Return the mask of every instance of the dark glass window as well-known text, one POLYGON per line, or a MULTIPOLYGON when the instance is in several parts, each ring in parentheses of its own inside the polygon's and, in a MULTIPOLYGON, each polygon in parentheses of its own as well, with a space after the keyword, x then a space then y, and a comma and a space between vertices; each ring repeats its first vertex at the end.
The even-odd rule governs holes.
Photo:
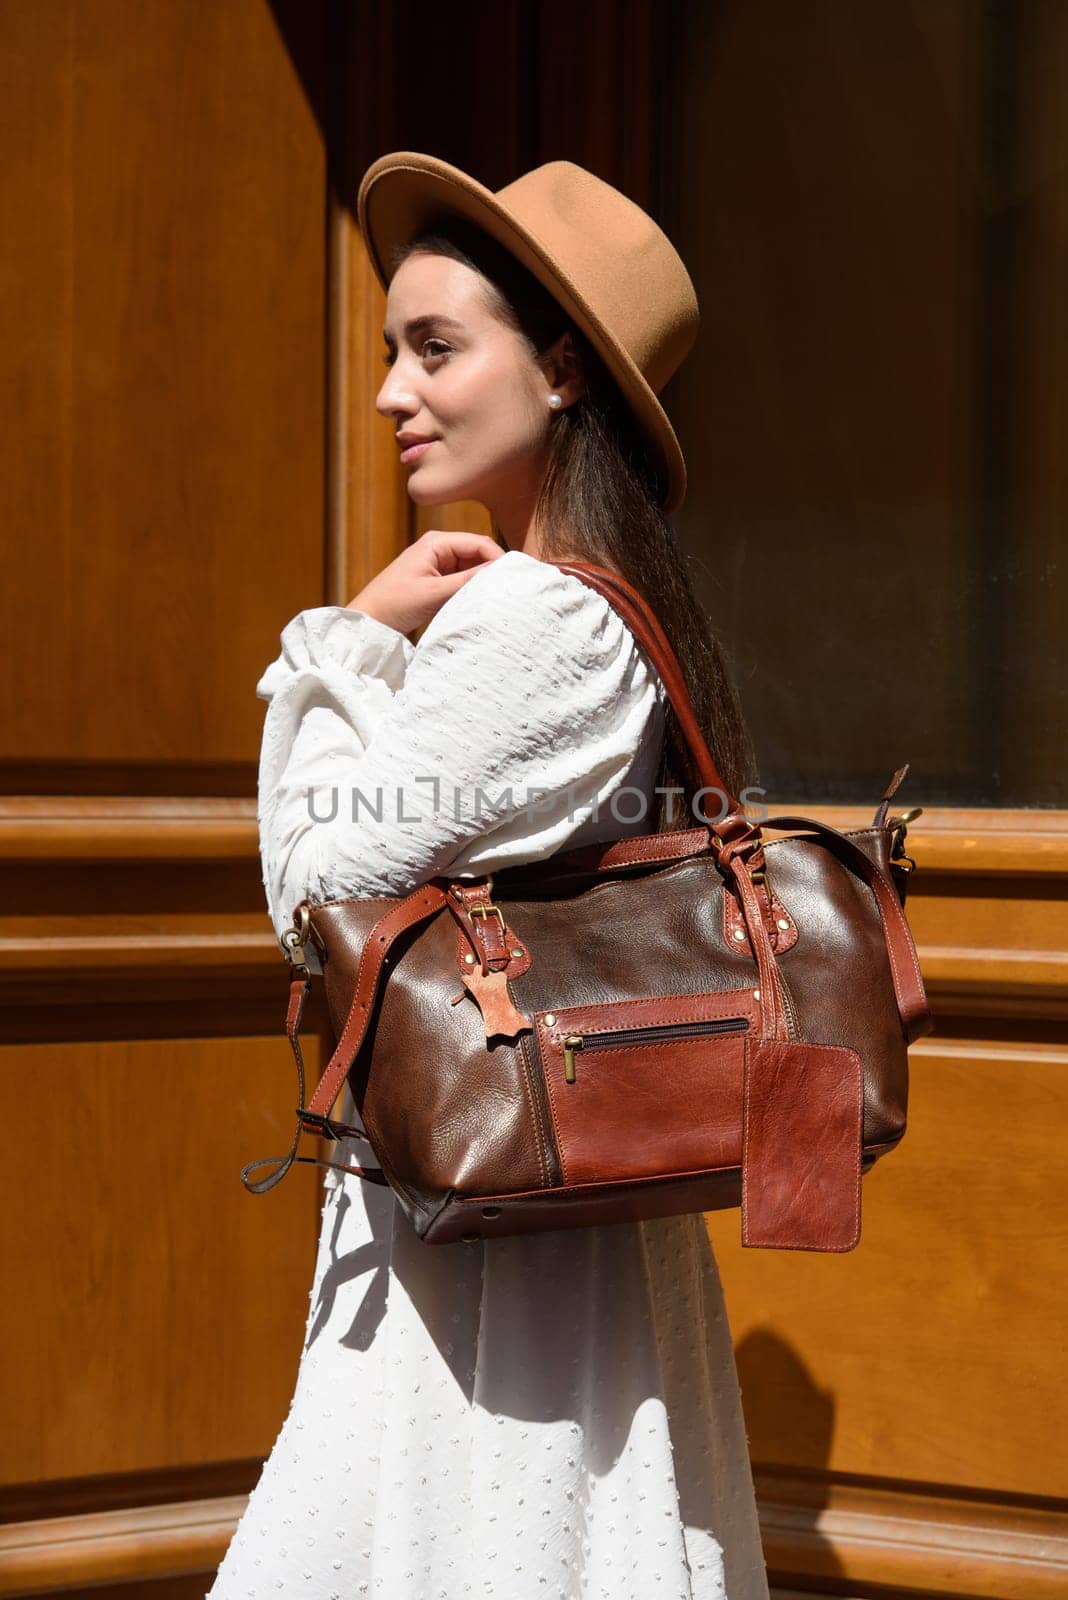
POLYGON ((896 766, 912 762, 905 804, 1042 808, 1066 805, 1065 528, 1068 517, 1068 7, 1053 0, 997 4, 944 0, 856 5, 789 0, 684 0, 658 9, 661 92, 658 212, 693 274, 703 312, 699 342, 663 399, 679 433, 691 476, 687 503, 676 519, 702 601, 729 646, 770 798, 846 803, 874 801, 896 766))

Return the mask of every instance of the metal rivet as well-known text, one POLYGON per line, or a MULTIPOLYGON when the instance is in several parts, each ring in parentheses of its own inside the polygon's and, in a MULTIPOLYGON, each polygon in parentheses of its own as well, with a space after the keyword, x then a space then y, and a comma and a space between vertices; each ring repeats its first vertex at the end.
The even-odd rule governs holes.
POLYGON ((478 1232, 468 1232, 460 1235, 461 1242, 469 1243, 478 1242, 481 1236, 478 1232))
POLYGON ((733 933, 734 940, 743 941, 746 936, 744 930, 740 928, 736 928, 733 933))
POLYGON ((759 1000, 760 998, 760 989, 756 988, 753 992, 753 998, 759 1000))
POLYGON ((465 963, 469 965, 473 965, 475 961, 474 955, 468 952, 463 957, 465 963))
POLYGON ((790 926, 789 920, 780 917, 777 921, 777 927, 781 930, 788 930, 790 926))
POLYGON ((545 1014, 544 1021, 547 1026, 551 1026, 555 1024, 556 1020, 556 1015, 550 1012, 545 1014))
POLYGON ((483 1208, 481 1213, 484 1218, 491 1219, 498 1217, 502 1214, 502 1208, 498 1206, 492 1206, 483 1208))
POLYGON ((523 948, 513 948, 510 953, 514 957, 521 957, 524 953, 523 948))

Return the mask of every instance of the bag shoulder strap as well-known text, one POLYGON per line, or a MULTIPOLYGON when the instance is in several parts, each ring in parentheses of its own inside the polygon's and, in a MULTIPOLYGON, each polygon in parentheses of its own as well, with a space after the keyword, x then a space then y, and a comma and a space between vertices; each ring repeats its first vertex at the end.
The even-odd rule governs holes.
MULTIPOLYGON (((644 598, 621 576, 595 564, 580 562, 557 561, 550 563, 564 572, 574 576, 604 597, 627 625, 664 684, 694 773, 702 787, 714 791, 726 809, 727 816, 722 823, 708 823, 718 833, 728 820, 741 812, 741 806, 725 785, 699 725, 695 709, 676 655, 655 615, 644 598)), ((704 814, 722 809, 714 799, 710 807, 702 794, 700 804, 704 814)))

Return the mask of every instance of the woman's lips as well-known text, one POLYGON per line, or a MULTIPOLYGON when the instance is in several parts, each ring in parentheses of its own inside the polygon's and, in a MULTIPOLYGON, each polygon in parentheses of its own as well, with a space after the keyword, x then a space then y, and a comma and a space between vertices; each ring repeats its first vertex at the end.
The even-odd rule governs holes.
POLYGON ((436 440, 430 440, 411 445, 401 451, 400 460, 402 464, 411 464, 417 462, 436 440))

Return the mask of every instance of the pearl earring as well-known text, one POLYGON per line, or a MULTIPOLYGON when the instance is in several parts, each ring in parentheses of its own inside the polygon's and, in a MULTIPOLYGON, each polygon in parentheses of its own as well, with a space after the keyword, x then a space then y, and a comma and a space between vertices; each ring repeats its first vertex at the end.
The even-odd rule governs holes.
POLYGON ((551 393, 548 397, 548 404, 554 409, 559 409, 562 404, 562 397, 557 393, 551 393))

